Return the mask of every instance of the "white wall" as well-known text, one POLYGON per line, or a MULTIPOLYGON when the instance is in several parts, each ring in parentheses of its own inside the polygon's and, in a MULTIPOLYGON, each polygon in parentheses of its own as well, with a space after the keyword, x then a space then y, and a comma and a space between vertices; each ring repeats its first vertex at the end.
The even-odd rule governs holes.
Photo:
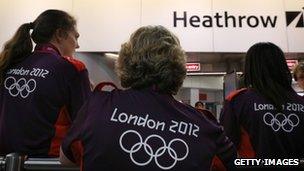
POLYGON ((78 29, 81 35, 79 39, 80 51, 118 51, 122 43, 128 40, 130 34, 140 26, 141 8, 141 0, 74 0, 73 13, 76 17, 78 21, 78 29))
POLYGON ((197 101, 199 101, 199 89, 197 89, 191 88, 190 91, 190 105, 193 106, 194 106, 197 101))
POLYGON ((120 87, 120 83, 116 74, 112 68, 112 66, 110 66, 114 64, 108 64, 106 57, 101 55, 102 54, 86 53, 76 53, 75 57, 80 60, 85 64, 87 68, 89 73, 89 77, 91 82, 94 86, 101 82, 113 82, 116 86, 120 87))
POLYGON ((245 52, 253 43, 261 41, 271 41, 277 44, 286 52, 304 52, 304 27, 296 28, 295 25, 299 18, 303 13, 304 0, 211 0, 118 0, 21 0, 0 0, 0 18, 1 22, 0 33, 0 43, 1 45, 11 37, 19 25, 23 23, 33 21, 36 16, 45 9, 52 8, 62 9, 72 13, 78 20, 78 28, 81 35, 79 40, 80 44, 80 51, 86 52, 91 51, 118 51, 120 47, 121 43, 125 42, 133 31, 140 26, 145 25, 164 25, 178 35, 185 50, 193 52, 245 52), (290 26, 286 26, 285 11, 300 11, 299 15, 290 26), (276 18, 276 24, 274 27, 268 26, 263 28, 261 17, 273 19, 276 18), (236 16, 236 28, 231 23, 232 19, 228 19, 227 27, 221 25, 226 25, 224 20, 225 16, 225 12, 230 16, 236 16), (187 26, 185 27, 183 21, 177 19, 175 27, 173 13, 176 12, 176 17, 181 18, 186 13, 187 26), (255 21, 260 23, 253 28, 248 25, 255 25, 255 21), (208 23, 212 22, 212 27, 207 27, 208 23), (217 14, 222 16, 216 19, 217 14), (245 17, 245 19, 240 19, 240 17, 245 17), (243 23, 241 27, 239 23, 243 23))
POLYGON ((180 100, 185 103, 190 104, 190 89, 186 88, 181 88, 177 94, 178 95, 173 96, 176 98, 174 99, 180 100))
POLYGON ((223 91, 221 90, 207 90, 203 88, 202 87, 199 91, 200 94, 206 94, 207 98, 207 99, 203 101, 205 102, 214 102, 219 103, 219 104, 223 102, 223 91))
MULTIPOLYGON (((228 15, 239 16, 245 16, 249 19, 249 16, 255 16, 259 18, 261 16, 271 16, 272 18, 277 15, 277 26, 274 28, 269 27, 267 28, 262 27, 260 19, 259 23, 260 23, 257 27, 253 28, 246 24, 246 19, 242 20, 243 22, 242 28, 235 28, 231 27, 227 28, 214 27, 214 51, 219 52, 225 52, 229 51, 236 52, 245 52, 252 45, 257 42, 264 41, 271 41, 276 44, 280 46, 284 51, 289 51, 287 44, 287 39, 284 8, 284 0, 241 0, 213 0, 213 5, 216 12, 220 12, 229 11, 228 15)), ((255 25, 255 19, 252 18, 248 21, 255 25)), ((294 2, 289 0, 288 3, 292 3, 294 2)), ((298 9, 301 9, 301 6, 298 6, 298 9)), ((236 22, 236 26, 240 23, 236 22)))
POLYGON ((4 43, 11 38, 19 26, 25 23, 31 22, 42 12, 47 9, 57 9, 64 10, 68 12, 72 12, 72 8, 73 0, 0 0, 0 19, 1 23, 0 32, 0 42, 1 50, 4 43))
POLYGON ((187 1, 183 0, 143 0, 142 7, 142 21, 141 25, 162 25, 168 28, 176 34, 179 38, 181 42, 182 47, 187 51, 213 51, 213 41, 214 37, 213 32, 213 28, 207 28, 183 27, 183 24, 179 22, 177 24, 178 27, 173 27, 173 12, 176 11, 177 13, 177 17, 181 17, 183 15, 183 11, 188 11, 188 16, 192 14, 212 14, 212 0, 191 0, 187 1))
POLYGON ((213 91, 203 89, 193 88, 185 88, 183 87, 178 93, 175 97, 179 100, 182 100, 192 105, 199 100, 199 95, 200 93, 208 95, 206 100, 203 100, 203 102, 214 102, 220 104, 223 102, 223 91, 221 90, 216 91, 212 90, 213 91))
POLYGON ((223 76, 187 76, 184 81, 183 86, 183 87, 188 88, 197 88, 204 89, 219 90, 223 90, 223 76))
POLYGON ((199 89, 193 88, 182 88, 175 97, 175 99, 183 101, 183 102, 188 104, 194 107, 195 104, 198 100, 199 102, 199 89))

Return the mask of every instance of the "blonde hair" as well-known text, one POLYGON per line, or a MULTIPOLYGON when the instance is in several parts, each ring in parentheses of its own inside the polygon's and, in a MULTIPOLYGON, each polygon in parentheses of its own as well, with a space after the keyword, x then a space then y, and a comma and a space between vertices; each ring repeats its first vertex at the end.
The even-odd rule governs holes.
POLYGON ((132 34, 129 41, 123 44, 122 44, 118 60, 116 64, 116 71, 121 81, 121 85, 126 88, 132 88, 139 89, 152 86, 156 86, 157 90, 163 93, 172 94, 176 94, 181 86, 186 75, 185 62, 185 54, 181 47, 177 37, 163 26, 146 26, 138 29, 132 34))
POLYGON ((293 75, 296 82, 298 79, 299 74, 300 76, 304 76, 304 63, 300 63, 297 65, 296 66, 293 71, 293 75))

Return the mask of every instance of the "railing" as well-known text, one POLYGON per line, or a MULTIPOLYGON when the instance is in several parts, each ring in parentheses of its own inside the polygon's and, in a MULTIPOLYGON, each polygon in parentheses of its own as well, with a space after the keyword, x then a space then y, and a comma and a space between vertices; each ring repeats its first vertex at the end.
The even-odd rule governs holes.
POLYGON ((79 168, 75 167, 72 167, 62 166, 58 159, 59 158, 31 158, 25 159, 25 157, 16 153, 13 153, 9 154, 5 157, 0 157, 0 171, 79 171, 79 168))

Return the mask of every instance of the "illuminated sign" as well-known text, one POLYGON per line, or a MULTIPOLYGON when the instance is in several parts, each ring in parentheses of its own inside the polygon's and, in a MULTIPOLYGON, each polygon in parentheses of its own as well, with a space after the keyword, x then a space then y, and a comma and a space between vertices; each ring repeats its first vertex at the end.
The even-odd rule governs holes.
POLYGON ((187 72, 200 71, 201 69, 200 63, 186 63, 186 66, 187 72))

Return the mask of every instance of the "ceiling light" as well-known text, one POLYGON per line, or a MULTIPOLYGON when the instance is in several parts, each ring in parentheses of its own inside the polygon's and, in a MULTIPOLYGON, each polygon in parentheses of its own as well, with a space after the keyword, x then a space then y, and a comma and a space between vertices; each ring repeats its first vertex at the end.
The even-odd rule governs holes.
POLYGON ((119 56, 118 54, 112 53, 105 53, 105 55, 106 57, 111 58, 117 60, 119 56))

